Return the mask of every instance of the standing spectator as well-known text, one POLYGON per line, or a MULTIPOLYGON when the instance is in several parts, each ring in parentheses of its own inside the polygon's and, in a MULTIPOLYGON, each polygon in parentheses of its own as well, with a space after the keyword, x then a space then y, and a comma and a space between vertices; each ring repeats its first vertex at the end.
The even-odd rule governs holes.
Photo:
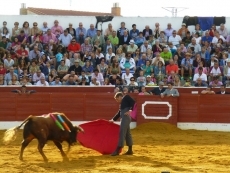
POLYGON ((57 40, 62 33, 63 33, 63 29, 61 25, 60 27, 58 20, 55 20, 54 23, 54 25, 51 29, 52 33, 56 36, 57 40))
POLYGON ((83 23, 81 22, 80 21, 79 26, 80 27, 76 28, 76 35, 77 43, 78 41, 81 45, 83 43, 87 35, 86 30, 83 26, 83 23))
POLYGON ((97 31, 97 29, 93 27, 95 26, 92 24, 90 24, 90 29, 87 30, 87 32, 86 36, 91 38, 91 39, 96 35, 97 31))
MULTIPOLYGON (((73 24, 71 23, 69 23, 69 28, 66 28, 66 29, 69 35, 70 34, 72 37, 72 38, 76 38, 76 31, 73 27, 73 24)), ((65 31, 65 30, 64 29, 64 31, 65 31)))
POLYGON ((207 86, 207 88, 206 89, 201 91, 201 94, 215 94, 215 91, 212 90, 212 86, 207 86))
POLYGON ((47 34, 47 32, 49 28, 47 25, 47 22, 43 22, 43 27, 41 28, 43 35, 47 34))

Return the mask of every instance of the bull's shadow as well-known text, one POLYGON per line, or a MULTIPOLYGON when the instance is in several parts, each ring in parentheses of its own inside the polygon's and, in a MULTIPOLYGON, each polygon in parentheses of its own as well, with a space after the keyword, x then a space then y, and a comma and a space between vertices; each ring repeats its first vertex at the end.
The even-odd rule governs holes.
POLYGON ((106 162, 113 163, 115 164, 113 165, 121 164, 121 165, 125 162, 130 162, 130 164, 134 166, 136 165, 137 166, 142 163, 143 165, 143 163, 147 164, 152 167, 167 167, 172 170, 178 172, 188 172, 191 170, 183 168, 180 167, 167 162, 168 161, 160 161, 150 159, 149 157, 143 156, 131 155, 133 156, 119 156, 113 157, 109 155, 102 155, 100 156, 95 156, 81 157, 74 159, 70 158, 70 161, 57 162, 39 163, 37 165, 47 170, 52 169, 58 170, 63 164, 63 169, 67 172, 72 170, 82 170, 87 171, 94 170, 99 165, 106 164, 106 162))

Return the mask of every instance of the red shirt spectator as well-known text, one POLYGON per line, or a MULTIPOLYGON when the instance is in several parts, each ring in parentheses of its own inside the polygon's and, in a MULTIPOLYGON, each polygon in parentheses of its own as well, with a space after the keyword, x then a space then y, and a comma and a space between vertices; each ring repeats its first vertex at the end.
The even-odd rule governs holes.
POLYGON ((79 43, 76 43, 76 40, 74 39, 73 38, 71 42, 68 46, 68 51, 72 52, 76 52, 74 53, 79 52, 80 52, 81 48, 79 43))
POLYGON ((28 53, 26 49, 25 51, 25 46, 23 45, 20 46, 22 47, 18 50, 17 51, 16 53, 18 58, 22 57, 23 54, 25 57, 28 57, 28 53))
POLYGON ((170 58, 169 65, 166 66, 166 74, 169 75, 170 75, 172 71, 174 71, 176 75, 177 73, 178 75, 178 65, 174 64, 174 61, 171 59, 170 58))
POLYGON ((4 68, 2 62, 0 65, 0 75, 5 75, 6 73, 6 69, 4 68))

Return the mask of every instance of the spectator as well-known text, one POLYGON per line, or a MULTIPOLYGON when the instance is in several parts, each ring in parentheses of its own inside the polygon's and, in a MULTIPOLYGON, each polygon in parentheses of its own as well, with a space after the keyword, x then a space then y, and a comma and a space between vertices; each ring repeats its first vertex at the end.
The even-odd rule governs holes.
POLYGON ((74 37, 71 41, 71 42, 68 46, 67 50, 72 54, 75 53, 79 53, 81 49, 80 45, 81 44, 77 43, 75 38, 74 37))
POLYGON ((0 48, 8 49, 7 48, 7 40, 5 36, 4 37, 3 35, 2 40, 0 43, 0 48))
POLYGON ((225 44, 226 40, 225 39, 222 35, 220 35, 218 31, 215 31, 215 35, 212 40, 212 44, 215 45, 218 43, 219 38, 221 38, 225 44))
MULTIPOLYGON (((173 82, 173 86, 179 87, 183 86, 182 82, 179 77, 178 75, 175 75, 173 82)), ((187 79, 185 84, 184 87, 192 86, 191 85, 190 79, 187 79)))
POLYGON ((100 74, 101 73, 103 76, 104 77, 106 77, 108 73, 108 66, 105 62, 105 58, 101 58, 100 60, 100 64, 97 65, 97 68, 100 74))
POLYGON ((193 80, 195 83, 198 79, 198 78, 202 79, 202 82, 206 83, 207 81, 207 75, 203 72, 203 68, 201 67, 198 68, 198 73, 194 74, 193 80))
MULTIPOLYGON (((73 24, 71 23, 69 23, 69 28, 66 28, 66 29, 69 35, 70 34, 72 37, 72 38, 76 38, 76 31, 73 27, 73 24)), ((65 31, 65 30, 64 29, 64 31, 65 31)))
POLYGON ((146 41, 146 38, 144 37, 142 32, 139 32, 139 34, 136 38, 135 40, 135 44, 139 47, 146 41))
POLYGON ((27 90, 25 85, 22 85, 21 90, 16 90, 18 89, 15 90, 13 90, 11 91, 19 94, 29 94, 37 92, 34 90, 27 90))
POLYGON ((142 65, 142 69, 144 73, 144 76, 152 75, 150 74, 153 73, 153 68, 150 63, 150 60, 147 59, 144 65, 143 67, 142 65))
POLYGON ((31 29, 31 36, 37 36, 35 35, 40 34, 41 30, 38 28, 38 24, 39 23, 35 22, 34 21, 33 26, 31 29))
POLYGON ((145 53, 143 53, 141 57, 141 60, 140 58, 137 64, 137 68, 142 68, 146 63, 147 58, 145 53))
POLYGON ((136 28, 136 24, 133 24, 132 26, 132 30, 130 30, 130 36, 133 41, 136 41, 136 37, 137 38, 139 34, 139 30, 137 29, 136 28))
POLYGON ((166 73, 167 75, 171 74, 172 70, 175 74, 178 74, 178 66, 175 64, 174 63, 173 59, 171 59, 170 58, 169 63, 166 67, 166 73))
MULTIPOLYGON (((95 78, 97 82, 99 82, 100 85, 103 85, 104 81, 104 78, 102 74, 98 72, 100 71, 98 69, 94 69, 94 73, 92 75, 92 79, 95 78)), ((92 83, 92 84, 96 84, 93 80, 92 83)))
POLYGON ((81 70, 85 72, 87 76, 91 76, 93 72, 93 68, 94 69, 89 60, 87 60, 84 67, 82 68, 83 69, 81 70))
POLYGON ((113 31, 114 31, 112 27, 112 24, 110 23, 109 22, 108 27, 105 31, 104 33, 104 37, 107 39, 111 34, 112 36, 113 31))
POLYGON ((201 61, 204 65, 205 63, 205 59, 201 57, 201 55, 200 54, 196 54, 195 56, 195 60, 193 60, 193 67, 196 68, 199 66, 199 65, 201 61))
POLYGON ((8 83, 8 85, 20 85, 20 81, 19 83, 18 79, 16 75, 13 75, 12 78, 8 83))
POLYGON ((21 28, 17 27, 19 26, 19 23, 17 22, 14 23, 14 28, 12 28, 12 37, 16 37, 20 34, 21 28))
POLYGON ((220 81, 219 82, 219 77, 215 77, 214 76, 213 81, 211 81, 209 85, 213 87, 219 87, 224 84, 220 81))
POLYGON ((148 43, 152 48, 153 44, 154 46, 155 44, 156 39, 151 35, 149 37, 148 43))
POLYGON ((93 77, 90 83, 90 86, 101 86, 100 82, 98 81, 97 80, 97 79, 93 77))
POLYGON ((7 85, 7 83, 5 79, 4 81, 4 75, 2 74, 0 74, 0 85, 7 85))
POLYGON ((54 81, 55 81, 55 77, 57 76, 57 73, 55 69, 52 69, 49 74, 48 78, 48 82, 51 83, 54 81))
MULTIPOLYGON (((37 72, 33 74, 32 81, 33 79, 34 84, 38 82, 39 81, 40 81, 41 78, 45 78, 45 75, 40 71, 42 70, 38 70, 37 72)), ((39 84, 40 84, 41 83, 39 83, 39 84)))
POLYGON ((160 25, 157 21, 157 23, 155 23, 155 27, 153 31, 153 34, 154 38, 158 39, 159 35, 160 37, 161 30, 160 25))
POLYGON ((164 86, 164 83, 163 82, 159 82, 159 87, 156 87, 150 91, 150 94, 158 95, 162 95, 160 94, 164 93, 165 89, 163 86, 164 86))
POLYGON ((116 34, 116 31, 113 31, 112 35, 109 35, 108 38, 113 46, 114 46, 116 49, 119 44, 119 39, 116 34))
POLYGON ((126 68, 130 69, 130 72, 133 74, 135 70, 135 62, 133 58, 132 59, 131 54, 127 53, 126 52, 126 57, 122 58, 120 61, 120 66, 123 74, 126 68))
POLYGON ((26 20, 23 24, 23 26, 21 30, 24 31, 25 35, 28 37, 32 36, 31 35, 31 30, 29 26, 29 24, 26 20))
POLYGON ((129 84, 126 86, 129 86, 129 88, 137 87, 138 85, 138 83, 136 82, 134 77, 131 77, 130 80, 129 84))
POLYGON ((224 24, 222 24, 224 23, 220 24, 220 26, 217 30, 221 36, 224 36, 222 37, 227 38, 228 34, 228 31, 224 24))
POLYGON ((68 67, 65 65, 65 61, 63 60, 61 60, 61 62, 59 66, 58 67, 57 71, 58 75, 61 79, 66 75, 68 71, 68 67))
POLYGON ((173 84, 170 82, 167 83, 168 87, 162 94, 161 92, 161 98, 164 98, 165 96, 170 97, 178 97, 179 95, 179 94, 178 90, 173 88, 173 84))
POLYGON ((162 45, 166 45, 168 40, 168 38, 163 30, 162 32, 161 30, 160 35, 158 38, 160 44, 162 45))
POLYGON ((106 44, 105 44, 103 49, 104 53, 105 56, 108 52, 110 48, 111 50, 112 48, 111 52, 115 52, 115 47, 112 45, 110 40, 108 38, 106 41, 106 44))
POLYGON ((0 75, 6 76, 5 75, 7 71, 6 68, 5 69, 3 63, 0 62, 0 75))
POLYGON ((54 81, 53 81, 49 84, 52 85, 59 86, 63 84, 60 82, 60 78, 61 77, 58 76, 54 77, 54 81))
POLYGON ((36 86, 49 86, 49 84, 46 80, 45 82, 45 77, 43 76, 41 77, 40 78, 36 83, 36 86))
POLYGON ((65 32, 59 36, 58 40, 59 40, 58 44, 63 43, 61 44, 65 47, 69 47, 68 46, 71 42, 72 38, 73 38, 71 34, 69 34, 67 29, 63 31, 65 32))
POLYGON ((101 30, 97 29, 96 32, 96 33, 91 39, 91 44, 93 44, 96 40, 100 42, 99 43, 100 47, 104 47, 105 42, 104 38, 101 34, 101 30))
POLYGON ((89 40, 87 37, 84 41, 84 42, 81 46, 81 52, 84 54, 86 54, 86 52, 91 53, 93 51, 93 47, 92 44, 89 44, 89 40))
POLYGON ((159 52, 157 52, 155 53, 156 57, 152 59, 152 63, 150 63, 154 66, 157 66, 159 61, 161 61, 163 64, 164 66, 165 63, 163 58, 161 57, 159 52))
POLYGON ((144 41, 144 43, 142 44, 140 48, 141 52, 142 53, 146 53, 148 49, 152 49, 151 45, 148 44, 148 41, 144 41))
POLYGON ((156 84, 151 80, 151 77, 152 76, 148 75, 146 77, 146 86, 152 86, 156 84))
POLYGON ((111 74, 113 75, 110 75, 109 79, 109 83, 113 85, 117 84, 116 83, 116 80, 120 80, 121 79, 120 76, 115 73, 111 74))
POLYGON ((195 29, 192 33, 193 37, 195 34, 196 33, 198 32, 200 36, 203 36, 203 32, 200 26, 200 24, 196 24, 195 27, 195 29))
POLYGON ((69 78, 67 82, 66 81, 64 85, 77 85, 77 84, 74 80, 74 76, 73 75, 69 75, 69 78))
POLYGON ((121 45, 123 50, 127 51, 127 48, 129 44, 130 40, 130 38, 127 31, 126 30, 122 33, 124 34, 120 36, 119 39, 119 45, 121 45))
POLYGON ((80 61, 79 60, 75 60, 74 62, 75 64, 69 67, 71 68, 68 69, 68 73, 72 72, 70 71, 75 71, 76 76, 77 75, 80 75, 82 70, 82 68, 79 64, 80 61))
POLYGON ((57 43, 58 39, 57 40, 56 35, 51 32, 51 29, 48 29, 46 33, 43 38, 43 44, 49 44, 49 43, 52 39, 54 43, 57 43))
POLYGON ((93 24, 90 24, 90 29, 87 30, 87 32, 86 37, 90 37, 91 39, 95 36, 97 32, 96 27, 95 29, 93 24))
POLYGON ((80 76, 76 75, 75 72, 76 71, 71 71, 70 74, 66 74, 62 79, 62 81, 66 82, 67 80, 68 82, 69 76, 73 76, 74 77, 73 81, 74 79, 74 82, 76 82, 80 81, 82 77, 88 77, 84 75, 86 74, 84 73, 86 72, 82 71, 80 76))
POLYGON ((146 85, 146 77, 144 75, 144 71, 141 70, 139 73, 139 77, 137 79, 138 86, 141 87, 146 85))
POLYGON ((195 34, 193 38, 195 38, 196 42, 196 44, 201 44, 201 38, 198 32, 196 33, 195 34))
POLYGON ((216 94, 230 94, 230 92, 227 92, 226 90, 226 86, 225 85, 221 85, 220 87, 220 91, 216 92, 216 94))
POLYGON ((152 29, 150 29, 149 25, 146 25, 144 30, 143 31, 143 35, 147 41, 148 39, 149 41, 149 36, 152 35, 153 35, 152 29))
POLYGON ((14 61, 11 57, 11 55, 7 55, 7 57, 8 58, 4 59, 4 67, 7 71, 10 70, 10 67, 13 67, 14 63, 14 61))
POLYGON ((219 63, 218 62, 214 62, 214 66, 210 68, 210 74, 209 81, 212 81, 214 79, 212 78, 218 77, 221 82, 222 80, 222 70, 220 66, 219 68, 219 63))
POLYGON ((89 81, 88 83, 85 77, 84 77, 80 80, 82 81, 78 84, 84 86, 85 85, 86 86, 90 85, 89 81))
POLYGON ((197 78, 197 80, 195 82, 194 86, 197 87, 207 87, 207 83, 203 82, 202 79, 203 78, 197 78))
POLYGON ((174 56, 177 50, 177 47, 175 46, 170 42, 168 44, 168 48, 170 51, 172 55, 173 56, 174 56))
POLYGON ((173 35, 169 37, 168 42, 172 42, 173 45, 177 47, 179 46, 182 40, 180 36, 178 34, 177 36, 176 30, 173 30, 172 35, 173 33, 173 35))
POLYGON ((34 60, 38 62, 38 61, 41 57, 41 53, 38 49, 38 46, 34 46, 34 49, 29 52, 29 59, 30 61, 34 60))
POLYGON ((49 28, 47 25, 47 22, 43 22, 43 28, 42 26, 41 30, 43 34, 43 35, 47 34, 47 32, 49 28))
POLYGON ((170 50, 169 52, 169 49, 165 47, 163 50, 164 51, 160 53, 160 58, 161 56, 164 60, 166 65, 168 64, 170 59, 172 59, 172 54, 170 50))
POLYGON ((137 95, 150 95, 146 90, 145 86, 142 86, 141 88, 141 92, 137 95))
POLYGON ((163 51, 163 47, 160 43, 159 40, 156 40, 154 45, 152 46, 152 50, 154 54, 157 54, 158 52, 158 54, 162 52, 163 51))
POLYGON ((192 38, 192 42, 188 45, 188 48, 193 48, 195 53, 200 53, 201 52, 201 48, 200 44, 198 44, 196 43, 196 39, 194 38, 192 38))
POLYGON ((11 37, 9 31, 6 27, 3 27, 1 35, 2 38, 3 36, 10 40, 11 37))
POLYGON ((79 26, 80 27, 76 28, 76 36, 77 42, 81 43, 82 44, 86 38, 87 34, 86 30, 83 26, 83 23, 81 22, 80 21, 79 26))
POLYGON ((127 35, 129 34, 129 30, 125 27, 125 22, 121 22, 121 26, 117 31, 117 37, 119 38, 124 35, 124 31, 126 31, 127 35))
POLYGON ((106 53, 106 61, 107 63, 111 62, 111 58, 116 56, 115 55, 113 52, 112 48, 110 48, 112 47, 108 48, 108 53, 106 53))
POLYGON ((121 69, 119 65, 119 62, 115 59, 113 63, 111 65, 109 69, 109 75, 113 74, 117 74, 117 75, 121 74, 121 69))
POLYGON ((157 81, 161 81, 164 77, 166 74, 166 72, 165 67, 162 61, 159 61, 155 67, 154 69, 154 73, 157 79, 157 81))
POLYGON ((185 58, 182 59, 181 66, 181 79, 185 78, 184 77, 184 73, 186 70, 189 74, 189 77, 191 80, 192 74, 193 65, 192 67, 193 64, 193 60, 191 59, 191 55, 190 53, 186 53, 185 58))
POLYGON ((5 76, 5 78, 4 78, 7 84, 10 83, 8 82, 12 80, 12 76, 14 76, 15 75, 18 79, 18 75, 14 72, 14 67, 11 67, 10 66, 9 71, 5 76))
POLYGON ((51 29, 52 33, 56 36, 57 40, 62 33, 63 33, 63 29, 61 25, 60 27, 58 20, 55 20, 54 23, 54 25, 51 29))
POLYGON ((33 84, 30 82, 29 82, 31 79, 27 77, 24 77, 20 79, 20 85, 23 85, 28 86, 29 84, 29 86, 33 84))
POLYGON ((215 92, 213 91, 211 86, 208 86, 206 89, 201 91, 201 94, 215 94, 215 92))
POLYGON ((185 38, 187 33, 189 32, 188 28, 187 28, 185 23, 182 23, 182 27, 178 30, 177 35, 179 35, 182 39, 185 38))
POLYGON ((201 42, 203 46, 205 44, 205 40, 206 41, 210 43, 212 42, 213 36, 212 38, 209 34, 209 31, 206 31, 205 34, 206 35, 202 37, 201 42))
POLYGON ((124 84, 128 86, 130 84, 130 80, 132 76, 133 78, 133 74, 131 72, 130 74, 130 69, 128 68, 126 68, 125 71, 126 72, 122 74, 122 80, 124 84))

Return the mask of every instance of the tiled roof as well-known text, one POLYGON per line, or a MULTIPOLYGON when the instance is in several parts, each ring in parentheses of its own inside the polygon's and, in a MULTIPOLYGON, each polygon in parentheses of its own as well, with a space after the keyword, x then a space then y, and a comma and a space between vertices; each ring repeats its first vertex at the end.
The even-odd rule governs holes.
POLYGON ((38 15, 53 15, 70 16, 98 16, 109 15, 113 15, 110 13, 106 13, 94 12, 80 11, 66 10, 52 9, 38 8, 28 7, 27 10, 38 15))

